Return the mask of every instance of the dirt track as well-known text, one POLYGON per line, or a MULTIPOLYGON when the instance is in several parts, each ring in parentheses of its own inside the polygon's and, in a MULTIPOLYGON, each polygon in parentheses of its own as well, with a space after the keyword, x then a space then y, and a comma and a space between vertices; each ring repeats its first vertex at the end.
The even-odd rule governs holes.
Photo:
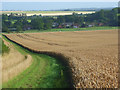
POLYGON ((118 79, 117 75, 118 69, 118 30, 103 30, 98 31, 84 31, 64 32, 53 32, 39 33, 19 34, 11 34, 7 35, 8 38, 30 49, 38 51, 47 51, 52 52, 61 53, 65 56, 70 58, 69 59, 68 61, 71 67, 73 73, 74 83, 75 87, 86 88, 92 88, 96 87, 97 88, 101 87, 105 88, 114 88, 118 86, 118 79))

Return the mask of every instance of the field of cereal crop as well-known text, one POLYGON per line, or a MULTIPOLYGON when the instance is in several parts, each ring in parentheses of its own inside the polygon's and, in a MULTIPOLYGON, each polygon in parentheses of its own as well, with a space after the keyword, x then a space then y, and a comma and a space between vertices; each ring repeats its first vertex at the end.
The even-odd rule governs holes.
POLYGON ((108 88, 114 88, 118 87, 117 73, 118 71, 118 30, 98 30, 96 31, 81 31, 61 32, 54 32, 34 33, 14 34, 6 34, 7 37, 13 41, 25 47, 37 52, 43 52, 58 53, 63 55, 63 56, 67 57, 66 61, 69 62, 70 67, 72 71, 72 76, 74 80, 74 83, 75 87, 86 88, 101 88, 99 87, 108 88))

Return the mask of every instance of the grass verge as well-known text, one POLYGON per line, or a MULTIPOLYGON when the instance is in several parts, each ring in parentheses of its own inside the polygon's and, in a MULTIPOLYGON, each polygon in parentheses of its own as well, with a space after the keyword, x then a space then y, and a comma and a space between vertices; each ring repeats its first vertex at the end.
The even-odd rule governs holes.
POLYGON ((12 42, 11 42, 3 36, 4 39, 13 44, 16 49, 24 55, 30 54, 34 60, 33 61, 32 65, 19 75, 11 80, 10 79, 7 83, 3 83, 3 88, 66 88, 71 87, 69 83, 69 81, 67 77, 67 68, 60 63, 60 62, 56 60, 57 59, 43 54, 39 54, 35 53, 29 51, 24 48, 23 48, 12 42))
POLYGON ((118 27, 113 27, 106 26, 102 27, 94 27, 80 28, 68 28, 56 29, 42 30, 27 30, 22 33, 33 33, 46 32, 52 32, 65 31, 83 31, 96 30, 105 30, 118 29, 118 27))

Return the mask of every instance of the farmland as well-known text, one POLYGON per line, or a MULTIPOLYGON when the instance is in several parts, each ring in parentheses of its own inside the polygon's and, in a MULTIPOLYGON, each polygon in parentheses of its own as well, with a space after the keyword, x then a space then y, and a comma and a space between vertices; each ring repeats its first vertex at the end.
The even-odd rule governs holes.
POLYGON ((46 55, 34 53, 29 51, 14 43, 13 43, 7 39, 3 36, 5 44, 9 46, 10 48, 10 52, 5 54, 2 58, 2 65, 3 63, 2 72, 2 80, 3 84, 2 87, 5 88, 61 88, 72 87, 71 83, 69 82, 71 77, 70 76, 67 66, 63 66, 61 62, 60 62, 54 58, 46 55))
POLYGON ((95 13, 95 11, 4 11, 1 13, 5 14, 16 13, 21 14, 22 13, 26 13, 27 16, 39 15, 46 16, 53 16, 66 15, 72 15, 73 12, 80 14, 82 13, 83 14, 88 14, 95 13))
POLYGON ((42 53, 54 53, 54 55, 60 54, 65 57, 66 57, 66 60, 69 64, 72 71, 72 75, 75 87, 86 88, 101 88, 99 87, 106 88, 117 88, 118 86, 118 79, 117 75, 118 69, 118 30, 116 29, 112 30, 106 30, 86 31, 80 31, 60 32, 53 32, 33 33, 26 33, 10 34, 6 34, 6 35, 9 39, 30 50, 35 52, 42 53))

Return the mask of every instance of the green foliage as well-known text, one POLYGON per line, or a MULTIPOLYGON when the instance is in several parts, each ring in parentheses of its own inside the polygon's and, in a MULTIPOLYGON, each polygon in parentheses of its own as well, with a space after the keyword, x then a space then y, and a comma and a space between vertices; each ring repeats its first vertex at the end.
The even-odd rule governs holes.
POLYGON ((14 27, 21 26, 22 28, 23 25, 22 20, 17 20, 14 25, 14 27))
POLYGON ((51 29, 52 27, 52 23, 53 21, 49 18, 45 18, 43 19, 44 23, 44 29, 51 29))
POLYGON ((22 32, 23 31, 21 26, 19 25, 17 25, 16 30, 16 32, 22 32))
POLYGON ((8 46, 5 45, 3 41, 2 42, 2 54, 7 53, 9 53, 10 50, 8 46))
MULTIPOLYGON (((67 28, 69 27, 65 26, 66 23, 73 24, 68 26, 71 26, 68 28, 72 28, 74 25, 78 25, 80 27, 87 27, 92 24, 94 26, 118 26, 118 25, 120 26, 119 24, 120 20, 118 20, 120 17, 120 8, 115 8, 111 10, 103 10, 103 9, 94 13, 90 14, 78 14, 74 13, 71 15, 60 16, 52 17, 44 17, 35 15, 33 16, 28 17, 24 16, 14 16, 11 12, 11 14, 8 18, 8 16, 4 14, 2 15, 3 17, 2 24, 3 22, 3 32, 8 32, 8 28, 15 28, 19 25, 22 29, 23 30, 33 29, 37 29, 41 31, 42 30, 47 30, 52 28, 52 24, 55 23, 54 28, 58 28, 59 24, 62 28, 67 28)), ((9 29, 12 30, 14 29, 9 29)))
POLYGON ((36 17, 38 18, 32 19, 31 24, 32 25, 34 29, 39 29, 39 30, 44 28, 44 24, 42 18, 36 17))
POLYGON ((3 14, 2 17, 3 20, 8 20, 8 16, 5 14, 3 14))
POLYGON ((92 22, 97 23, 102 23, 107 26, 118 26, 118 12, 120 8, 115 8, 111 10, 101 10, 95 13, 86 15, 85 21, 87 22, 91 22, 90 23, 92 22))
MULTIPOLYGON (((28 54, 32 56, 33 60, 32 65, 29 67, 19 75, 11 80, 7 81, 9 82, 3 83, 3 88, 21 88, 19 87, 24 88, 69 88, 70 86, 69 82, 68 82, 70 78, 68 80, 67 75, 68 74, 69 74, 66 68, 68 67, 66 66, 64 66, 60 63, 59 63, 57 59, 46 55, 34 53, 27 50, 19 46, 14 43, 10 42, 11 43, 12 43, 17 50, 22 54, 26 56, 24 57, 27 58, 26 55, 28 55, 28 54)), ((5 39, 8 41, 6 38, 5 39)))
POLYGON ((60 24, 65 22, 65 20, 64 16, 60 16, 57 18, 57 22, 60 24))
POLYGON ((2 32, 8 32, 9 34, 10 31, 7 26, 3 23, 2 24, 2 32))

